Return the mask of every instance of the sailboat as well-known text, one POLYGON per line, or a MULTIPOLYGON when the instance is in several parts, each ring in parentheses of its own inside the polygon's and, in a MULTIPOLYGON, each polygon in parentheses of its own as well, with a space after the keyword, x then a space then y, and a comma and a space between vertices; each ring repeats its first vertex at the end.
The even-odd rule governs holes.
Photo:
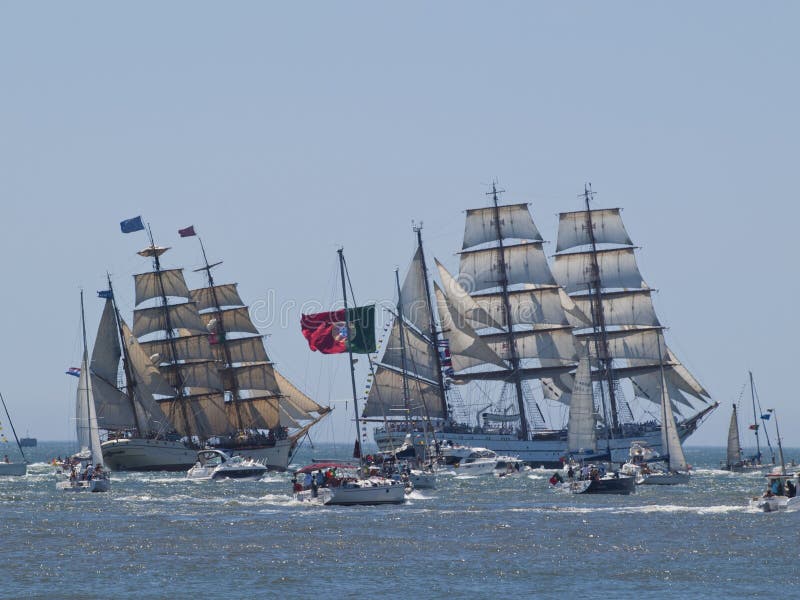
POLYGON ((767 482, 767 491, 761 496, 753 497, 749 503, 750 507, 766 512, 773 512, 779 510, 791 509, 796 510, 800 505, 800 497, 797 493, 800 482, 800 471, 787 472, 782 446, 782 442, 778 425, 777 412, 773 409, 768 409, 767 414, 774 417, 780 464, 766 476, 767 482))
POLYGON ((348 309, 348 301, 346 267, 343 249, 338 249, 344 309, 335 313, 321 313, 314 315, 303 315, 301 326, 311 348, 326 353, 339 353, 346 349, 349 365, 356 430, 354 457, 358 459, 358 467, 344 463, 319 463, 306 466, 297 471, 295 475, 306 475, 309 480, 308 485, 296 484, 294 490, 294 499, 300 501, 313 501, 327 506, 344 505, 400 504, 405 502, 406 487, 402 482, 381 476, 377 469, 365 463, 361 449, 361 423, 353 357, 353 345, 359 337, 372 339, 358 350, 366 355, 374 351, 374 306, 348 309), (326 347, 332 341, 336 348, 326 347))
MULTIPOLYGON (((215 285, 210 270, 220 263, 200 268, 207 273, 208 286, 190 290, 180 268, 164 269, 160 258, 170 249, 156 245, 148 228, 150 245, 138 254, 152 260, 153 270, 135 275, 136 298, 132 331, 126 327, 117 310, 113 312, 119 326, 128 384, 127 395, 113 385, 108 391, 113 401, 104 404, 102 425, 110 432, 102 450, 113 470, 187 470, 195 464, 197 451, 207 446, 253 458, 273 470, 285 470, 300 438, 331 410, 314 402, 274 368, 267 355, 263 342, 234 284, 215 285), (109 417, 126 403, 129 407, 117 420, 109 417)), ((120 356, 107 356, 107 377, 115 376, 120 356)), ((114 340, 108 335, 108 346, 113 346, 114 340)))
POLYGON ((4 459, 0 464, 0 476, 23 476, 27 474, 27 460, 22 449, 23 445, 17 435, 3 396, 0 393, 0 401, 2 401, 7 420, 12 430, 19 451, 24 462, 12 462, 8 459, 8 455, 5 455, 4 459))
POLYGON ((384 424, 384 431, 391 431, 396 425, 402 430, 416 431, 417 440, 388 438, 386 454, 393 457, 407 448, 413 452, 414 467, 409 469, 407 474, 416 489, 435 488, 439 441, 436 436, 434 423, 445 419, 447 407, 439 346, 440 337, 433 313, 420 227, 414 227, 417 239, 417 247, 401 287, 399 273, 395 271, 397 294, 396 309, 388 335, 380 350, 380 361, 370 361, 371 371, 368 377, 367 397, 362 415, 363 421, 373 420, 384 424))
POLYGON ((612 472, 603 464, 594 464, 586 461, 586 456, 593 456, 597 450, 597 416, 595 412, 594 392, 591 377, 590 358, 586 355, 580 359, 576 370, 569 409, 567 447, 570 454, 569 459, 570 463, 568 473, 574 474, 556 487, 574 494, 616 494, 627 495, 633 492, 635 488, 636 478, 624 473, 612 472))
POLYGON ((61 481, 57 483, 57 489, 69 491, 107 492, 110 488, 110 480, 107 471, 104 466, 94 399, 92 381, 90 374, 84 311, 83 293, 81 290, 81 318, 83 345, 83 352, 79 378, 76 395, 76 428, 80 451, 73 458, 79 459, 80 469, 74 464, 68 481, 61 481))
MULTIPOLYGON (((740 472, 759 470, 763 468, 762 457, 759 435, 759 424, 758 413, 756 409, 756 399, 755 386, 752 371, 749 376, 752 406, 755 424, 750 427, 754 432, 756 441, 756 455, 746 458, 742 456, 736 403, 732 407, 731 421, 729 426, 726 459, 721 465, 724 470, 740 472)), ((764 421, 763 414, 760 421, 764 421)))
MULTIPOLYGON (((453 373, 446 380, 457 385, 448 390, 447 416, 439 431, 442 437, 467 446, 481 445, 503 454, 516 455, 532 466, 560 467, 568 453, 566 427, 556 423, 548 424, 538 403, 551 401, 569 406, 578 357, 590 352, 592 359, 592 380, 598 383, 598 460, 606 455, 615 463, 625 462, 633 441, 641 440, 658 451, 663 446, 659 419, 646 417, 650 406, 661 404, 660 369, 664 366, 667 392, 673 404, 690 413, 676 424, 680 440, 687 438, 717 405, 706 391, 667 346, 659 360, 656 342, 662 338, 662 327, 652 307, 651 292, 636 267, 635 249, 622 223, 620 209, 590 209, 591 190, 585 189, 586 210, 560 214, 558 239, 552 272, 543 249, 544 242, 526 204, 499 204, 497 188, 493 184, 490 207, 468 209, 458 275, 454 277, 437 260, 442 286, 435 286, 444 341, 451 356, 453 373), (480 412, 477 424, 464 412, 457 386, 481 387, 481 394, 496 398, 491 407, 480 412), (620 382, 626 381, 643 409, 636 419, 620 382), (532 384, 539 383, 542 399, 535 399, 532 384)), ((377 429, 374 438, 382 449, 390 437, 403 433, 396 428, 392 432, 377 429)))

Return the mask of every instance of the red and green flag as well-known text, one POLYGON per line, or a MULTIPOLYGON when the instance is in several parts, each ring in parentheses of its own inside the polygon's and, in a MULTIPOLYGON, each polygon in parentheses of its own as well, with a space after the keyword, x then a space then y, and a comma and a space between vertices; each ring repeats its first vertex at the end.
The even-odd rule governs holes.
POLYGON ((374 305, 361 307, 357 307, 335 311, 301 316, 301 327, 303 336, 307 339, 310 349, 325 354, 335 354, 349 351, 364 354, 376 352, 374 325, 375 312, 374 305))

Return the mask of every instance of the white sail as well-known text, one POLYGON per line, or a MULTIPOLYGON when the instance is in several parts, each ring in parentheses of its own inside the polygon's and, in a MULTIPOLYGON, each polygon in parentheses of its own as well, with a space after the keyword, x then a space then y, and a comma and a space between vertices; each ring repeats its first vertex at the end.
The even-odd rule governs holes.
POLYGON ((227 363, 229 358, 231 364, 253 362, 269 362, 269 358, 265 349, 263 341, 261 336, 251 337, 226 339, 224 344, 220 343, 211 344, 210 347, 214 357, 218 362, 227 363))
POLYGON ((505 369, 507 365, 477 334, 466 321, 448 301, 436 282, 434 285, 438 311, 443 332, 443 336, 449 340, 451 355, 454 369, 458 371, 479 365, 489 364, 498 366, 505 369))
POLYGON ((405 338, 405 365, 403 361, 403 345, 400 334, 400 325, 398 319, 395 319, 387 339, 383 346, 384 352, 380 362, 387 365, 401 370, 405 369, 408 373, 432 380, 437 380, 436 365, 436 358, 431 343, 410 328, 404 328, 405 338))
POLYGON ((237 284, 225 284, 212 287, 208 287, 190 290, 190 300, 195 303, 198 311, 202 311, 212 308, 231 306, 242 306, 244 303, 238 293, 237 288, 237 284))
POLYGON ((412 324, 420 331, 430 336, 431 321, 429 301, 426 296, 425 269, 422 247, 418 247, 411 262, 409 269, 401 287, 402 307, 402 314, 406 321, 412 324))
POLYGON ((408 411, 406 411, 402 373, 378 364, 375 370, 375 376, 368 395, 368 399, 363 412, 363 417, 399 417, 442 418, 446 416, 442 409, 439 388, 435 382, 423 380, 419 378, 406 376, 409 394, 408 411))
POLYGON ((679 437, 670 399, 668 394, 666 380, 662 374, 662 390, 661 407, 662 425, 661 429, 662 441, 662 448, 667 450, 669 457, 669 464, 670 470, 677 471, 686 471, 688 468, 679 437))
POLYGON ((542 238, 533 221, 527 206, 525 203, 467 210, 463 244, 463 248, 467 248, 485 243, 498 241, 496 215, 499 217, 499 223, 500 235, 502 239, 510 238, 534 241, 541 241, 542 238))
POLYGON ((208 334, 188 334, 174 337, 170 340, 162 339, 140 342, 141 346, 146 353, 153 358, 155 363, 168 363, 172 361, 173 352, 180 360, 189 361, 205 361, 217 359, 208 343, 208 334))
MULTIPOLYGON (((623 248, 621 249, 602 250, 597 252, 597 258, 600 274, 601 286, 608 289, 625 288, 647 288, 638 269, 633 248, 623 248)), ((553 270, 555 277, 568 293, 588 290, 592 269, 592 252, 576 252, 574 253, 556 255, 553 270)))
POLYGON ((710 395, 705 389, 694 377, 678 359, 672 350, 667 348, 666 360, 671 364, 673 364, 672 369, 676 376, 675 384, 682 390, 705 402, 709 402, 710 395))
MULTIPOLYGON (((652 328, 648 329, 637 329, 614 331, 607 332, 605 337, 608 344, 609 357, 616 359, 628 359, 630 363, 641 367, 647 364, 659 364, 658 343, 660 335, 660 328, 652 328)), ((588 351, 594 358, 597 354, 594 339, 600 339, 601 335, 590 332, 575 335, 581 347, 580 354, 584 354, 588 351)))
POLYGON ((596 450, 596 437, 593 394, 589 361, 587 357, 581 357, 575 376, 569 409, 568 432, 568 449, 572 452, 596 450))
POLYGON ((278 399, 274 396, 261 396, 257 397, 240 398, 234 402, 226 403, 229 423, 238 423, 241 416, 242 429, 272 429, 280 424, 280 413, 278 399))
POLYGON ((569 324, 576 328, 580 328, 591 327, 592 321, 590 316, 592 312, 586 312, 580 309, 571 297, 565 292, 563 288, 559 287, 559 294, 564 311, 569 324))
MULTIPOLYGON (((660 406, 662 382, 660 370, 660 366, 656 366, 651 373, 643 374, 630 377, 633 387, 634 392, 637 397, 644 398, 660 406)), ((676 404, 680 404, 690 408, 693 406, 682 394, 679 387, 674 383, 675 373, 669 369, 671 367, 665 365, 664 370, 664 377, 666 381, 668 395, 673 404, 673 410, 680 412, 676 404)))
POLYGON ((182 273, 182 269, 169 269, 156 272, 150 272, 134 275, 135 283, 135 303, 137 306, 143 302, 153 298, 172 297, 177 297, 185 299, 189 297, 189 291, 182 273))
POLYGON ((226 333, 246 333, 259 334, 259 330, 253 323, 250 317, 248 307, 243 306, 236 308, 224 309, 220 311, 210 311, 202 313, 200 317, 205 325, 207 331, 213 330, 215 325, 219 327, 220 319, 226 333))
MULTIPOLYGON (((166 427, 166 418, 155 401, 155 396, 171 396, 175 394, 175 390, 169 385, 145 352, 125 322, 121 320, 122 338, 126 345, 130 371, 134 379, 134 397, 138 410, 142 411, 143 422, 147 422, 151 432, 161 429, 166 427)), ((143 435, 147 432, 139 432, 143 435)))
MULTIPOLYGON (((536 330, 515 332, 513 337, 518 358, 525 359, 538 359, 543 366, 553 366, 568 363, 574 363, 577 358, 573 335, 569 326, 547 330, 536 330)), ((512 355, 507 332, 484 335, 480 338, 499 356, 506 360, 510 360, 512 355)))
POLYGON ((728 466, 734 465, 742 461, 742 455, 740 443, 736 405, 734 403, 729 427, 727 447, 727 453, 726 457, 728 466))
POLYGON ((485 327, 502 328, 502 325, 485 310, 482 306, 478 304, 464 287, 447 270, 436 258, 435 261, 442 281, 444 293, 448 300, 460 314, 464 316, 469 325, 475 329, 479 329, 485 327))
MULTIPOLYGON (((509 286, 520 284, 534 286, 550 286, 556 283, 550 270, 541 242, 528 242, 504 247, 503 255, 505 259, 507 282, 509 286)), ((461 252, 459 279, 471 293, 486 289, 499 287, 501 285, 502 271, 499 258, 499 247, 461 252), (468 281, 470 285, 465 285, 468 281)))
MULTIPOLYGON (((595 244, 609 243, 627 245, 633 245, 622 222, 619 208, 609 209, 591 210, 590 213, 595 244)), ((572 248, 592 244, 588 229, 589 214, 586 210, 577 212, 561 213, 559 217, 559 225, 556 251, 558 252, 572 248)))
MULTIPOLYGON (((570 325, 563 307, 559 288, 555 286, 541 289, 509 291, 508 296, 512 325, 532 325, 539 327, 565 326, 570 325)), ((508 325, 505 315, 505 307, 502 293, 492 293, 473 296, 474 301, 495 321, 499 324, 498 328, 506 329, 508 325)))
POLYGON ((158 306, 142 309, 136 309, 134 313, 133 332, 137 338, 159 331, 165 331, 167 327, 167 320, 165 312, 169 314, 169 323, 172 330, 184 329, 192 333, 208 333, 200 318, 194 305, 190 303, 172 304, 166 307, 158 306))
POLYGON ((176 397, 159 401, 161 408, 167 415, 178 433, 184 436, 198 436, 202 438, 207 438, 229 430, 227 409, 223 394, 199 394, 197 395, 176 397))
MULTIPOLYGON (((655 312, 652 302, 650 288, 619 292, 602 292, 602 300, 605 322, 607 326, 659 326, 660 324, 655 312)), ((576 295, 572 298, 578 308, 585 314, 591 314, 591 307, 594 301, 593 297, 589 295, 576 295)))

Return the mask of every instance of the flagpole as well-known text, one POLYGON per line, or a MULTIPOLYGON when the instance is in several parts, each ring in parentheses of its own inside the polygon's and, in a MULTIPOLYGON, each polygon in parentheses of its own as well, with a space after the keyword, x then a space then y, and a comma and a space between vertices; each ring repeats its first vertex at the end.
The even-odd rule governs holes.
POLYGON ((355 375, 353 363, 353 356, 352 349, 350 344, 351 338, 350 324, 348 318, 348 312, 347 293, 345 275, 345 263, 343 253, 343 248, 339 248, 338 251, 343 296, 344 310, 345 326, 347 334, 346 341, 350 366, 351 381, 354 407, 356 428, 356 442, 359 451, 358 453, 359 465, 363 466, 363 453, 361 450, 361 429, 359 417, 359 411, 355 375))

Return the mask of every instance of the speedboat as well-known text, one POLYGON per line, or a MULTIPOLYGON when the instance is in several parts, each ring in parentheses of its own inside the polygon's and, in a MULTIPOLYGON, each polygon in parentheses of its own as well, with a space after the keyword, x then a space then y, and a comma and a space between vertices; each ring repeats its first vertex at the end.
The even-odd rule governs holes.
POLYGON ((773 512, 781 510, 800 508, 800 497, 797 496, 797 488, 800 484, 800 472, 792 473, 771 473, 766 475, 768 485, 767 490, 762 496, 753 497, 749 503, 750 507, 765 512, 773 512))
POLYGON ((187 479, 198 481, 230 479, 251 480, 258 480, 268 471, 267 467, 252 459, 236 455, 232 456, 221 450, 213 449, 206 449, 197 452, 197 462, 187 473, 187 479))
POLYGON ((603 465, 586 465, 580 469, 574 469, 575 476, 565 481, 557 471, 549 481, 554 488, 574 494, 612 494, 627 495, 635 491, 636 480, 633 476, 618 472, 607 472, 603 465))
POLYGON ((498 456, 494 472, 496 476, 501 477, 518 474, 522 472, 525 468, 525 463, 520 458, 509 456, 498 456))
POLYGON ((309 502, 329 506, 396 504, 405 503, 406 487, 403 482, 363 472, 358 467, 344 463, 315 463, 297 470, 293 479, 294 489, 294 499, 301 502, 309 502))
POLYGON ((492 474, 494 472, 498 462, 498 456, 494 451, 484 448, 471 448, 469 454, 454 465, 457 474, 480 475, 492 474))

